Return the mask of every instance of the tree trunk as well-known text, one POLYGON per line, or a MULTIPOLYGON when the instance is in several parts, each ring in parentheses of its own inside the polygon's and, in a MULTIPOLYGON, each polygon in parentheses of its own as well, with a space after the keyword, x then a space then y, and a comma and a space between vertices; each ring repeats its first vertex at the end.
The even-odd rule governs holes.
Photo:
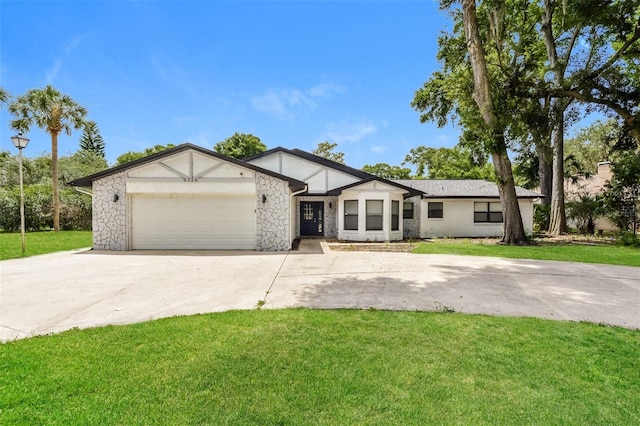
MULTIPOLYGON (((496 152, 492 153, 492 159, 498 180, 498 187, 501 201, 503 217, 503 237, 501 242, 508 245, 520 245, 528 243, 528 238, 524 230, 522 218, 516 193, 511 164, 506 148, 503 141, 504 149, 500 152, 496 152)), ((494 137, 503 139, 503 135, 497 135, 494 137)))
POLYGON ((516 193, 511 164, 507 152, 506 144, 504 138, 504 130, 500 127, 493 108, 490 81, 477 23, 476 6, 475 0, 462 0, 463 20, 467 45, 474 76, 474 88, 473 97, 479 109, 484 122, 493 139, 492 150, 492 158, 497 177, 503 215, 503 243, 511 245, 528 243, 528 239, 525 234, 516 193))
POLYGON ((552 190, 549 233, 553 235, 559 235, 567 232, 565 205, 564 180, 564 108, 559 105, 554 110, 554 122, 555 122, 553 134, 553 167, 552 190))
POLYGON ((541 200, 541 205, 548 205, 551 203, 552 185, 552 166, 553 156, 550 138, 551 138, 550 134, 546 134, 543 136, 538 134, 536 137, 535 149, 538 160, 538 174, 540 191, 544 196, 541 200))
POLYGON ((53 199, 53 229, 55 232, 59 231, 60 223, 59 187, 58 174, 58 133, 54 131, 51 132, 52 148, 52 177, 53 199))

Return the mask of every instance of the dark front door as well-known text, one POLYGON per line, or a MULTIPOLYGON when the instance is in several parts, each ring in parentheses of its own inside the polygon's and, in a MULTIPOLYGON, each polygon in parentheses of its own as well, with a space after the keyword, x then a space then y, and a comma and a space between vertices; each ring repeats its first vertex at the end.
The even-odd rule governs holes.
POLYGON ((324 236, 323 219, 323 210, 324 202, 312 202, 300 201, 300 232, 301 236, 324 236))

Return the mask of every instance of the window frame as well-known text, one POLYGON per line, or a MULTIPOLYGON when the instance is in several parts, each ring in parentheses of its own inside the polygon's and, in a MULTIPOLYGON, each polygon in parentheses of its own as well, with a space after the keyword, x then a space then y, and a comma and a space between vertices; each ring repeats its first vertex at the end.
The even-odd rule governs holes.
POLYGON ((391 203, 391 231, 399 231, 400 229, 400 202, 397 200, 392 200, 391 203))
POLYGON ((427 218, 430 219, 443 219, 444 217, 444 203, 441 201, 428 201, 427 204, 427 218), (439 208, 432 209, 431 206, 435 206, 439 204, 439 208), (439 212, 439 216, 438 214, 432 215, 432 212, 439 212))
POLYGON ((357 199, 353 200, 343 200, 344 214, 343 230, 347 231, 358 231, 359 227, 358 220, 359 215, 358 214, 359 204, 357 199), (348 212, 353 209, 347 209, 347 203, 355 203, 355 214, 348 212), (351 222, 355 220, 355 224, 351 222), (348 227, 350 226, 356 226, 354 227, 348 227))
POLYGON ((503 218, 501 202, 486 202, 474 202, 474 208, 473 212, 474 224, 479 223, 487 223, 494 224, 503 223, 504 218, 503 218), (485 207, 479 210, 478 207, 485 207), (499 220, 496 219, 499 215, 499 220))
POLYGON ((414 219, 414 215, 415 205, 413 202, 409 201, 404 201, 403 204, 403 219, 414 219), (405 207, 409 206, 410 208, 408 209, 405 207))
POLYGON ((380 199, 366 199, 365 202, 365 231, 384 231, 384 200, 380 199), (373 206, 373 203, 381 203, 380 213, 370 213, 370 205, 373 206), (370 222, 375 220, 375 226, 370 222))

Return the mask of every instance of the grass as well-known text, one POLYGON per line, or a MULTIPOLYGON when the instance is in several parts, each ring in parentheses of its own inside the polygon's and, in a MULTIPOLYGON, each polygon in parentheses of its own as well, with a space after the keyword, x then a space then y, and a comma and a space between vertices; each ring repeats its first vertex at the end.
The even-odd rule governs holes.
POLYGON ((92 231, 60 231, 58 232, 28 232, 25 237, 26 243, 26 251, 24 256, 21 251, 21 237, 20 233, 0 233, 0 260, 11 259, 76 249, 92 246, 92 231))
POLYGON ((640 266, 640 248, 601 244, 595 245, 567 244, 542 244, 527 246, 511 246, 491 244, 484 244, 461 240, 435 240, 431 242, 422 243, 412 252, 419 254, 443 254, 483 256, 524 259, 549 260, 634 266, 640 266))
POLYGON ((69 331, 58 335, 31 338, 0 345, 0 424, 337 424, 639 424, 640 416, 640 331, 613 327, 523 318, 501 318, 460 314, 345 310, 331 311, 297 309, 240 311, 172 318, 133 325, 69 331))

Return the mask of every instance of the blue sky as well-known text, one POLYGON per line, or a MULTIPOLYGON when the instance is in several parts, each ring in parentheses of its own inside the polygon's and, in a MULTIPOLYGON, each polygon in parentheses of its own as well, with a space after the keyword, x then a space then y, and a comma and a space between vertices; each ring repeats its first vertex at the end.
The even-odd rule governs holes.
MULTIPOLYGON (((311 151, 325 139, 338 144, 337 150, 346 153, 346 163, 355 167, 383 162, 398 166, 413 146, 454 146, 458 139, 458 128, 439 129, 433 124, 420 124, 418 113, 409 106, 415 92, 436 68, 437 37, 449 22, 435 1, 258 1, 1 1, 0 6, 0 84, 14 96, 49 83, 89 109, 89 118, 97 122, 107 145, 107 159, 111 165, 118 155, 158 144, 190 142, 208 148, 236 132, 253 133, 270 148, 281 146, 311 151)), ((50 137, 43 131, 34 127, 27 136, 32 140, 24 154, 30 157, 50 151, 50 137)), ((0 111, 0 148, 12 151, 9 113, 0 111)), ((77 151, 80 130, 60 137, 60 155, 77 151)))

